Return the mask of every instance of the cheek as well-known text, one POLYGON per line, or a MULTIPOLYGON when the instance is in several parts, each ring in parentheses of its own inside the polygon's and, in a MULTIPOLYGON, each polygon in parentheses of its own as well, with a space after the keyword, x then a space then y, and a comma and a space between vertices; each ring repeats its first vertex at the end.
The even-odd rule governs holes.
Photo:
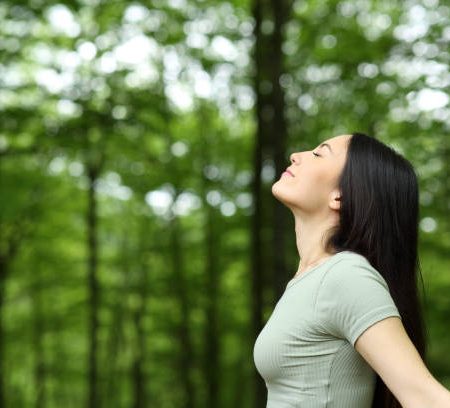
POLYGON ((326 169, 322 168, 320 169, 312 169, 308 171, 302 172, 295 181, 299 189, 304 190, 316 190, 318 191, 328 187, 330 184, 330 172, 326 169))
POLYGON ((337 180, 338 169, 333 165, 331 165, 322 167, 316 171, 310 173, 307 178, 312 185, 321 187, 322 190, 326 190, 328 192, 332 190, 336 186, 337 180))

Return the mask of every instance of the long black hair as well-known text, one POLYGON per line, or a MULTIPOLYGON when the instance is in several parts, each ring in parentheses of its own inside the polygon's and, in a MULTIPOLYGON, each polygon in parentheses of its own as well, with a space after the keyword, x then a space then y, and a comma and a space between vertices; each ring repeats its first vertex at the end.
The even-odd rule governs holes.
MULTIPOLYGON (((420 275, 423 289, 423 281, 418 253, 419 194, 417 176, 411 163, 393 149, 376 139, 361 133, 353 133, 349 140, 346 162, 338 182, 341 193, 339 224, 331 230, 326 242, 327 250, 335 252, 350 250, 364 256, 369 262, 386 280, 392 297, 400 313, 405 330, 424 361, 426 352, 426 334, 417 279, 420 275)), ((400 404, 377 374, 375 393, 372 408, 401 408, 400 404)))

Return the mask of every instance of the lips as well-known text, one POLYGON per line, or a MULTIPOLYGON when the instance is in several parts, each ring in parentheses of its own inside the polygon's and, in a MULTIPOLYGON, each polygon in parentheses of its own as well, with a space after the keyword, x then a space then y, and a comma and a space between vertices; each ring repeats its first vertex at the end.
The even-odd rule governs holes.
POLYGON ((288 173, 290 176, 295 177, 293 173, 288 169, 287 170, 286 168, 285 173, 288 173))

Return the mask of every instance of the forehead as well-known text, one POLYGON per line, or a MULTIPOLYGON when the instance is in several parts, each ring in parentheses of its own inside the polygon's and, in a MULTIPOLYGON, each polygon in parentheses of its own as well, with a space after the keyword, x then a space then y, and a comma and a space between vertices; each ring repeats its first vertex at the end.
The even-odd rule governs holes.
POLYGON ((346 135, 341 135, 333 137, 323 141, 323 142, 320 143, 328 143, 331 147, 333 151, 333 152, 338 153, 337 154, 346 152, 347 148, 347 145, 351 137, 351 135, 344 134, 346 135))

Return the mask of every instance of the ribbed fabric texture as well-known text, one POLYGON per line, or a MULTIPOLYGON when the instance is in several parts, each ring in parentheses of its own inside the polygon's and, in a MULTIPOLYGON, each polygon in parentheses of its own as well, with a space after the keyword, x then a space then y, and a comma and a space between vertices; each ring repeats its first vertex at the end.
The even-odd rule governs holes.
POLYGON ((391 316, 401 317, 384 279, 379 272, 372 267, 365 257, 350 251, 343 251, 332 256, 322 263, 289 281, 283 294, 277 303, 268 321, 256 340, 253 351, 255 366, 265 381, 268 391, 266 408, 371 408, 375 385, 376 374, 354 348, 355 341, 368 327, 381 320, 391 316))

